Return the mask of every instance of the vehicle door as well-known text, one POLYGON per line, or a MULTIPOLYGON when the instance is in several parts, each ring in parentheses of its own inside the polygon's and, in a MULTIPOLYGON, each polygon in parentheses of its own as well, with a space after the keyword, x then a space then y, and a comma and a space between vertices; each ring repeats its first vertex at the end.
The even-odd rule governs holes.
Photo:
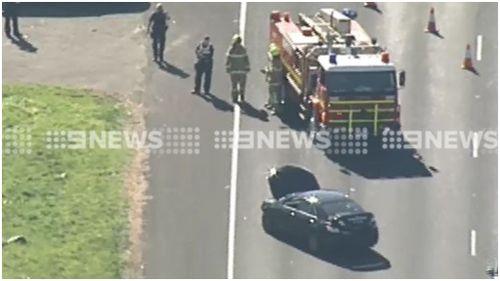
POLYGON ((288 228, 295 234, 302 236, 307 236, 313 231, 315 226, 317 222, 317 217, 315 209, 311 203, 303 199, 289 202, 285 206, 288 210, 289 219, 289 223, 288 228))

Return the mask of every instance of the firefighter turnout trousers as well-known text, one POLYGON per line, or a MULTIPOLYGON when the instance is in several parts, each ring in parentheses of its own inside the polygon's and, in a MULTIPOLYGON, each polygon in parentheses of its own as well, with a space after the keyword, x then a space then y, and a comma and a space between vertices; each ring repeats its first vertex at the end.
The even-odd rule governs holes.
POLYGON ((242 102, 243 100, 244 102, 245 95, 246 77, 246 73, 230 73, 231 85, 232 102, 238 102, 238 97, 240 97, 242 102))

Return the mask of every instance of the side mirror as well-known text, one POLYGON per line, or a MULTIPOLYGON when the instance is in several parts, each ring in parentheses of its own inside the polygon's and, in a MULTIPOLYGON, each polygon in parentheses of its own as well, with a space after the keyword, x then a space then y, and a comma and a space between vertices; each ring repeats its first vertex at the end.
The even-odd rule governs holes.
POLYGON ((288 214, 293 217, 296 215, 294 211, 292 211, 288 214))
POLYGON ((405 71, 401 71, 400 73, 399 71, 399 76, 398 78, 399 82, 399 86, 402 87, 406 86, 405 85, 406 75, 405 71))

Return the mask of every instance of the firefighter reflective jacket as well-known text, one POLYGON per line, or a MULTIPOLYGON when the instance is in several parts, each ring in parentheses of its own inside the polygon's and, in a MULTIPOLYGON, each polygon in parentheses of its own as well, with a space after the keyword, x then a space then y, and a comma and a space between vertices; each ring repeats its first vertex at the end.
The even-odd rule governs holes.
POLYGON ((277 86, 281 85, 283 75, 282 70, 282 64, 279 58, 273 58, 273 59, 269 66, 267 66, 265 70, 266 74, 266 80, 269 84, 269 86, 277 86))
POLYGON ((246 49, 243 45, 239 44, 233 44, 227 52, 226 59, 226 69, 229 74, 245 74, 250 71, 250 67, 249 60, 246 49))

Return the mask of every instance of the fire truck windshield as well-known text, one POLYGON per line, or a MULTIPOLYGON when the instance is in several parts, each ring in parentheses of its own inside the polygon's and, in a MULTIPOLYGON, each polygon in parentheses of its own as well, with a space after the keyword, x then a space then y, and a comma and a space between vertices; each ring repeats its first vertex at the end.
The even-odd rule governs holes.
POLYGON ((378 95, 396 95, 396 79, 394 71, 376 71, 354 72, 347 72, 335 71, 335 72, 326 72, 326 86, 330 95, 335 96, 355 96, 378 95))

